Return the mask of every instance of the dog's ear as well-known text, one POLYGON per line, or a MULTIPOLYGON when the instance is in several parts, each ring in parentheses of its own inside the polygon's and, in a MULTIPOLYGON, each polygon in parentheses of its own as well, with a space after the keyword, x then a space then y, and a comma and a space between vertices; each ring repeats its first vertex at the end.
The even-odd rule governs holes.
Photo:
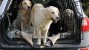
POLYGON ((51 13, 49 8, 47 8, 46 12, 46 16, 49 20, 51 17, 51 13))

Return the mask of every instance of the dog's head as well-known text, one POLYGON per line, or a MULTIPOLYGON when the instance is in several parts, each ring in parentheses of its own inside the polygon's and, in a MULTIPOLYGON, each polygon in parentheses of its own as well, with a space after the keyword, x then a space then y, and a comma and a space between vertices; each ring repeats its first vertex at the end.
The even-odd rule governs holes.
POLYGON ((63 18, 65 22, 67 22, 74 19, 74 11, 70 9, 66 9, 63 11, 62 12, 61 16, 62 14, 62 20, 63 18))
POLYGON ((32 4, 30 0, 23 0, 19 6, 19 8, 23 8, 23 9, 27 10, 31 8, 32 4))
POLYGON ((74 13, 73 10, 69 9, 66 9, 65 11, 65 15, 69 17, 69 19, 73 18, 74 13))
POLYGON ((60 18, 60 13, 58 9, 59 8, 57 8, 53 6, 49 6, 48 9, 48 14, 51 15, 47 17, 50 17, 53 21, 54 22, 56 23, 60 18))

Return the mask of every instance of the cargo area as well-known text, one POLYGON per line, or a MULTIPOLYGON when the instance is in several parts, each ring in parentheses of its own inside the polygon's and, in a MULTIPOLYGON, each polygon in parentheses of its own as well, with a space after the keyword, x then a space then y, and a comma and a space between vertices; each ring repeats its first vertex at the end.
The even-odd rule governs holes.
MULTIPOLYGON (((49 30, 48 37, 54 36, 55 35, 60 34, 60 38, 57 40, 56 44, 79 44, 80 43, 82 38, 83 38, 81 29, 81 25, 82 19, 78 16, 74 5, 73 4, 72 0, 59 0, 54 2, 52 1, 49 2, 43 5, 46 7, 49 6, 53 6, 58 7, 58 10, 59 8, 61 19, 56 23, 52 23, 49 30), (65 13, 63 14, 61 14, 61 12, 65 10, 65 9, 69 9, 73 10, 74 14, 72 18, 70 17, 71 18, 67 17, 66 17, 65 13)), ((7 12, 4 16, 1 23, 2 23, 1 27, 2 25, 2 38, 1 36, 2 41, 8 43, 8 44, 17 45, 28 45, 28 41, 27 43, 22 37, 18 37, 18 34, 16 37, 16 34, 9 34, 7 30, 9 30, 7 29, 11 27, 10 26, 16 18, 18 14, 18 11, 19 7, 18 6, 22 0, 13 0, 12 3, 9 8, 7 12)), ((35 40, 37 39, 33 37, 34 42, 35 40)), ((34 3, 33 0, 32 2, 34 3)))

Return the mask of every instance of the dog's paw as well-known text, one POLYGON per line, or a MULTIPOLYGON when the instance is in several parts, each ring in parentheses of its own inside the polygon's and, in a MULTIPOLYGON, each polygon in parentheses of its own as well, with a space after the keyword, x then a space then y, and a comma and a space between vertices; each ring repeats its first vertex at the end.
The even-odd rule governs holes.
POLYGON ((41 41, 39 41, 38 40, 37 45, 41 45, 41 41))
POLYGON ((40 45, 39 45, 36 43, 32 45, 34 46, 32 47, 36 48, 40 48, 42 46, 40 45))
POLYGON ((52 42, 50 40, 48 41, 44 44, 43 45, 47 47, 53 46, 52 42))
POLYGON ((53 44, 51 40, 49 39, 47 39, 47 42, 43 44, 43 46, 48 47, 53 46, 53 44))
POLYGON ((33 47, 36 48, 40 48, 41 45, 37 44, 37 39, 34 39, 33 42, 33 47))

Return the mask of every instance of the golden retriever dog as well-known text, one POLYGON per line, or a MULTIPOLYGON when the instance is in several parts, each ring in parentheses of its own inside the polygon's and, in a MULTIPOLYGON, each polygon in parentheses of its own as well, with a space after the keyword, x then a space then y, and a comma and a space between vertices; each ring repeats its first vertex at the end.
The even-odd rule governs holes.
MULTIPOLYGON (((16 19, 16 21, 15 19, 12 25, 14 28, 15 29, 17 29, 21 31, 21 34, 23 38, 31 44, 31 46, 33 46, 32 37, 30 34, 28 37, 28 33, 31 33, 29 32, 30 28, 30 18, 31 8, 32 4, 30 0, 23 0, 19 5, 18 15, 16 19)), ((15 33, 19 35, 19 32, 18 31, 15 33)))
POLYGON ((76 26, 76 21, 74 15, 74 11, 70 9, 65 9, 65 10, 61 12, 62 17, 62 21, 63 19, 65 24, 66 24, 67 28, 67 32, 70 33, 75 33, 75 31, 77 27, 76 28, 77 24, 76 26))
MULTIPOLYGON (((60 38, 67 38, 70 37, 70 35, 73 35, 77 29, 77 27, 76 27, 77 25, 76 25, 76 21, 74 16, 74 11, 70 9, 66 9, 61 11, 60 15, 61 15, 61 21, 65 21, 63 23, 60 23, 60 24, 65 24, 65 26, 67 26, 67 29, 66 32, 64 32, 60 34, 60 32, 57 33, 57 34, 47 38, 49 39, 48 46, 51 46, 54 45, 58 39, 60 39, 60 38), (61 35, 61 36, 60 36, 61 35)), ((55 27, 55 25, 51 27, 55 27, 54 29, 51 30, 52 31, 51 33, 53 34, 54 33, 55 34, 55 32, 58 32, 55 29, 56 29, 60 31, 59 27, 55 27)), ((65 27, 64 28, 62 27, 62 29, 66 29, 66 27, 65 27)), ((59 25, 59 23, 56 24, 59 25)), ((58 21, 58 22, 60 22, 58 21)), ((64 25, 63 25, 64 26, 64 25)))
POLYGON ((29 25, 30 21, 29 23, 30 19, 31 7, 31 1, 27 0, 23 0, 19 5, 18 15, 16 19, 15 21, 14 19, 13 26, 17 29, 18 27, 19 30, 26 31, 27 31, 27 29, 29 25), (25 30, 23 30, 23 29, 24 29, 25 30))
POLYGON ((54 7, 55 6, 51 6, 44 8, 45 7, 41 4, 37 3, 38 4, 33 5, 31 13, 31 21, 30 21, 32 24, 34 28, 35 32, 37 36, 37 44, 40 45, 41 45, 41 37, 43 37, 43 45, 45 45, 47 41, 47 36, 49 28, 52 22, 57 22, 59 19, 59 12, 58 8, 54 7))
POLYGON ((22 31, 27 31, 29 29, 29 25, 30 21, 29 23, 30 19, 31 7, 31 1, 27 0, 23 0, 21 4, 19 6, 19 12, 21 16, 21 23, 22 27, 21 25, 22 29, 21 27, 22 31))

